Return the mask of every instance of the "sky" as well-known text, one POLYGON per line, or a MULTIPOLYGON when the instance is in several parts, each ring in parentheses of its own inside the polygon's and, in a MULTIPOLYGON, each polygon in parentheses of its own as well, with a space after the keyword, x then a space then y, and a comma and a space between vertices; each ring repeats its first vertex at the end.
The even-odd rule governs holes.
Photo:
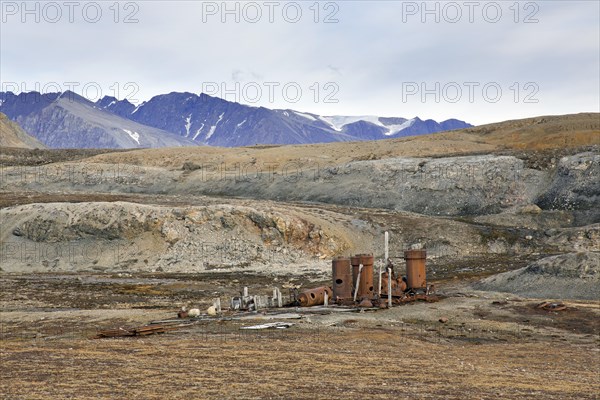
POLYGON ((442 120, 456 118, 476 125, 532 116, 600 111, 600 1, 413 1, 241 1, 123 1, 24 2, 2 0, 0 32, 0 91, 29 91, 52 92, 72 90, 94 101, 107 94, 137 104, 156 95, 172 92, 204 93, 253 106, 295 110, 323 115, 373 115, 442 120))

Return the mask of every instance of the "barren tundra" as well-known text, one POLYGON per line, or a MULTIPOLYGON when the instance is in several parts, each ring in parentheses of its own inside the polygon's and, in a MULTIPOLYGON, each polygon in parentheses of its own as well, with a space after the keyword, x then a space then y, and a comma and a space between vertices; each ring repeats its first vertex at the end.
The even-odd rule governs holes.
POLYGON ((419 137, 370 142, 291 146, 261 146, 225 149, 206 147, 125 151, 119 152, 2 148, 0 219, 1 262, 0 283, 1 318, 0 391, 2 398, 304 398, 351 398, 362 397, 595 399, 600 389, 600 265, 600 117, 597 113, 532 118, 419 137), (428 250, 427 279, 436 286, 441 301, 356 313, 321 312, 301 316, 290 329, 242 334, 240 328, 267 319, 260 313, 243 320, 208 319, 147 338, 91 339, 100 329, 137 326, 156 320, 174 319, 180 306, 198 307, 203 314, 217 296, 226 304, 246 285, 253 294, 269 294, 273 289, 308 288, 330 283, 332 257, 373 252, 378 266, 383 258, 383 234, 389 231, 392 262, 403 271, 402 252, 415 244, 428 250), (543 302, 567 306, 559 311, 536 307, 543 302))

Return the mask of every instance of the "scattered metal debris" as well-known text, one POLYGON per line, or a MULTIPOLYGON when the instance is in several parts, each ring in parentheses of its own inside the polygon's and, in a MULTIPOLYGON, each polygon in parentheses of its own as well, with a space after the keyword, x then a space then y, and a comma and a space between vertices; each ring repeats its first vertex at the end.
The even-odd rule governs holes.
MULTIPOLYGON (((370 254, 358 254, 351 257, 341 257, 332 260, 332 287, 323 286, 298 292, 298 288, 290 288, 289 301, 285 306, 280 288, 274 287, 272 296, 262 295, 250 295, 247 287, 243 288, 239 295, 230 299, 230 308, 222 311, 220 298, 215 298, 205 314, 201 314, 199 308, 187 309, 183 306, 177 314, 178 320, 157 321, 143 327, 130 329, 120 328, 98 332, 97 337, 141 336, 164 332, 202 321, 217 321, 251 319, 301 319, 303 314, 315 313, 326 314, 334 312, 360 312, 377 310, 416 301, 434 302, 439 300, 435 293, 434 285, 427 285, 426 276, 426 249, 414 249, 403 252, 406 263, 406 276, 401 276, 396 273, 390 259, 386 257, 385 273, 380 267, 379 276, 379 289, 375 291, 374 280, 374 256, 370 254), (295 307, 296 313, 267 312, 281 307, 295 307), (187 324, 181 324, 181 318, 186 318, 187 324)), ((253 329, 288 328, 294 324, 283 322, 273 322, 239 329, 253 329)), ((558 311, 566 308, 563 304, 546 303, 539 307, 558 311)), ((385 236, 386 256, 389 237, 387 231, 385 236)), ((440 322, 447 323, 447 318, 440 318, 440 322)))
POLYGON ((545 310, 550 311, 563 311, 567 309, 567 307, 564 303, 560 302, 551 302, 545 301, 541 303, 539 303, 536 307, 536 308, 545 310))
MULTIPOLYGON (((233 297, 230 302, 230 309, 234 311, 240 310, 251 311, 255 311, 260 309, 282 307, 283 305, 283 300, 281 292, 279 288, 273 288, 273 297, 261 295, 250 296, 247 287, 244 287, 242 291, 241 296, 233 297)), ((220 299, 218 307, 220 311, 220 299)))
POLYGON ((257 325, 242 327, 240 327, 240 329, 245 330, 253 330, 274 329, 286 329, 294 325, 293 323, 281 322, 272 322, 274 323, 270 323, 257 325))
POLYGON ((167 325, 163 324, 150 324, 139 327, 131 328, 125 328, 121 327, 114 329, 105 330, 99 331, 95 337, 96 339, 103 338, 128 337, 135 336, 145 336, 155 334, 165 333, 169 331, 178 329, 184 326, 188 326, 185 324, 179 324, 175 325, 171 324, 167 325))

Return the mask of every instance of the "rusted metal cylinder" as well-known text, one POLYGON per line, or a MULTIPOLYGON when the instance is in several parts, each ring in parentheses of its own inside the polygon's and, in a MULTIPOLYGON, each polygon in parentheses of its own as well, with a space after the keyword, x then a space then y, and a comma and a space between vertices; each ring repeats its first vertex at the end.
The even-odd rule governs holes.
POLYGON ((356 286, 356 282, 358 277, 359 267, 359 266, 361 262, 360 255, 355 255, 350 258, 352 269, 352 288, 353 292, 356 286))
POLYGON ((359 255, 360 263, 364 266, 360 274, 360 279, 357 298, 368 298, 370 299, 374 297, 374 275, 373 273, 374 259, 373 255, 369 254, 363 254, 359 255))
POLYGON ((348 299, 352 298, 353 283, 351 262, 350 258, 340 257, 332 261, 333 293, 333 300, 342 299, 348 299))
POLYGON ((426 289, 427 286, 426 281, 426 250, 408 250, 404 252, 404 256, 406 263, 406 271, 407 285, 408 289, 426 289))
POLYGON ((319 305, 323 305, 326 291, 330 300, 332 297, 332 292, 331 288, 323 286, 305 291, 299 294, 298 299, 299 302, 302 307, 307 307, 319 305))

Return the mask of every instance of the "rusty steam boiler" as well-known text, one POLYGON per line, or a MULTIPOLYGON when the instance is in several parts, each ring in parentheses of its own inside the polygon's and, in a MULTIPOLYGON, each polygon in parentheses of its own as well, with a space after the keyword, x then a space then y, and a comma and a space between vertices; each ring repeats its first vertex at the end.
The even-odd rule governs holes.
POLYGON ((374 258, 372 254, 361 254, 359 256, 360 262, 363 266, 362 270, 360 270, 359 275, 360 279, 359 280, 357 296, 358 299, 365 299, 363 298, 372 299, 375 293, 374 288, 374 273, 373 275, 374 258))
POLYGON ((420 291, 424 292, 427 288, 426 277, 426 250, 420 249, 422 250, 408 250, 404 252, 404 258, 406 262, 406 273, 407 289, 411 290, 415 292, 420 291))
POLYGON ((404 259, 406 263, 406 272, 405 277, 397 274, 392 263, 388 260, 385 270, 381 271, 379 291, 375 290, 374 279, 374 256, 370 254, 357 254, 350 257, 339 257, 332 260, 332 273, 333 281, 331 294, 328 287, 323 287, 304 292, 299 298, 301 305, 323 304, 324 294, 326 290, 328 298, 339 305, 354 305, 367 301, 375 306, 383 307, 395 304, 400 304, 417 300, 436 301, 438 296, 432 295, 434 290, 433 285, 428 286, 426 279, 426 250, 422 249, 404 251, 404 259))
POLYGON ((332 289, 328 287, 324 286, 313 289, 307 290, 299 294, 298 299, 299 304, 303 307, 307 307, 324 304, 325 298, 325 294, 327 294, 329 300, 332 298, 332 289))
POLYGON ((365 298, 372 299, 375 293, 374 286, 374 256, 371 254, 358 254, 350 257, 350 262, 352 269, 352 285, 350 289, 353 297, 355 293, 357 299, 363 299, 365 298), (360 269, 360 265, 362 265, 362 269, 360 269))
POLYGON ((353 282, 354 282, 352 269, 351 258, 339 257, 332 261, 333 291, 333 301, 342 301, 352 299, 353 295, 353 282))
POLYGON ((406 294, 420 294, 427 293, 426 270, 426 250, 408 250, 404 252, 404 259, 406 263, 406 276, 396 276, 393 265, 389 263, 387 268, 391 268, 391 277, 387 270, 382 274, 382 296, 387 296, 389 287, 391 286, 392 296, 397 297, 402 297, 406 294), (391 279, 391 285, 389 281, 391 279))

